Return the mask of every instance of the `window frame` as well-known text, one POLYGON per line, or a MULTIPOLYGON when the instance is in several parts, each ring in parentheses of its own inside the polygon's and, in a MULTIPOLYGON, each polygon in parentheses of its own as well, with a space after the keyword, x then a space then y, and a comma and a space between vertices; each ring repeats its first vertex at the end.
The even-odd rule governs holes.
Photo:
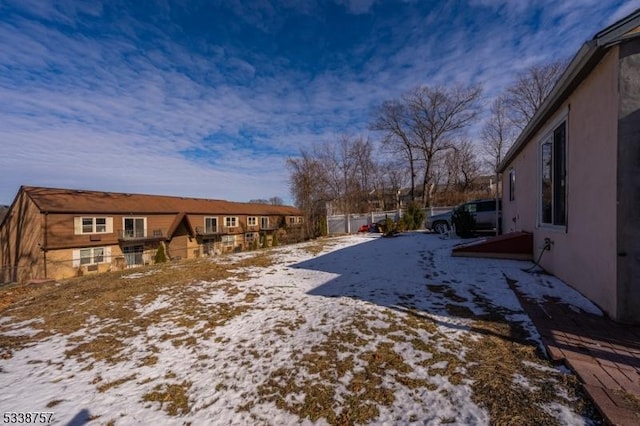
POLYGON ((270 226, 270 218, 267 216, 262 216, 260 219, 260 227, 263 229, 268 229, 270 226))
POLYGON ((137 216, 126 216, 122 218, 122 228, 123 236, 125 235, 127 230, 126 227, 126 220, 133 220, 133 234, 130 238, 147 238, 147 217, 137 216), (143 225, 142 236, 137 231, 136 222, 142 219, 142 227, 143 225))
POLYGON ((238 226, 238 217, 236 216, 228 216, 224 217, 224 223, 226 228, 234 228, 238 226), (231 220, 233 223, 234 224, 229 224, 230 222, 231 220))
POLYGON ((247 226, 257 226, 257 217, 255 216, 248 216, 247 219, 247 226))
POLYGON ((80 235, 99 234, 104 234, 111 233, 109 229, 109 222, 108 217, 104 216, 81 216, 80 219, 80 235), (99 219, 105 222, 99 226, 104 227, 104 231, 98 231, 98 223, 97 223, 99 219), (90 231, 84 229, 88 226, 92 227, 90 231), (91 221, 90 224, 85 225, 85 221, 91 221))
POLYGON ((515 201, 515 194, 516 176, 516 172, 514 168, 513 167, 509 169, 508 180, 508 191, 509 201, 515 201))
POLYGON ((106 247, 101 246, 99 247, 91 247, 81 248, 77 250, 78 256, 78 266, 85 266, 96 265, 101 264, 107 262, 107 251, 106 247))
POLYGON ((233 235, 223 235, 221 238, 221 242, 223 247, 234 247, 235 245, 235 236, 233 235))
POLYGON ((205 233, 218 233, 219 228, 218 221, 218 217, 216 216, 208 216, 203 218, 204 226, 205 233), (215 229, 211 230, 211 228, 207 226, 207 221, 215 221, 215 229))
POLYGON ((568 223, 568 187, 567 183, 568 169, 568 153, 569 125, 568 114, 565 113, 546 127, 538 143, 537 180, 538 187, 536 196, 537 204, 537 224, 538 228, 566 231, 568 223), (550 191, 545 193, 545 180, 549 180, 550 191), (549 203, 550 211, 546 212, 545 202, 549 203), (545 158, 550 157, 549 164, 544 164, 545 158), (561 163, 557 163, 560 156, 561 163))

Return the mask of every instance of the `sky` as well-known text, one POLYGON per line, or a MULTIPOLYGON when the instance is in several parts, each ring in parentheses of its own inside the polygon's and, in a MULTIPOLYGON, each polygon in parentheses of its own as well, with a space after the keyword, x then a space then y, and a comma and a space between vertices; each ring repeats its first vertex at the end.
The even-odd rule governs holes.
POLYGON ((374 143, 380 135, 368 130, 374 107, 420 85, 482 84, 484 108, 526 67, 571 56, 596 32, 640 7, 640 0, 523 0, 379 1, 375 0, 279 1, 207 1, 173 0, 143 1, 0 0, 0 204, 10 204, 21 185, 172 195, 245 201, 278 196, 291 203, 286 159, 317 143, 330 142, 343 135, 369 137, 374 143))
MULTIPOLYGON (((264 267, 242 266, 242 261, 256 255, 256 251, 211 258, 219 267, 233 266, 233 277, 187 285, 181 282, 149 288, 149 281, 167 282, 161 269, 132 270, 119 279, 141 289, 139 294, 129 293, 122 309, 97 308, 91 297, 104 298, 88 290, 65 301, 71 313, 58 327, 60 315, 42 310, 43 317, 28 317, 16 307, 0 318, 0 335, 27 336, 28 345, 1 358, 0 404, 9 412, 53 412, 54 425, 83 424, 91 418, 100 424, 129 425, 133 424, 328 425, 327 413, 364 412, 368 404, 378 412, 362 423, 381 425, 435 424, 482 425, 522 422, 535 409, 545 412, 560 425, 594 425, 598 422, 577 412, 576 396, 569 392, 572 372, 541 357, 534 349, 541 338, 504 277, 513 279, 521 292, 538 302, 550 297, 595 315, 603 315, 593 304, 554 276, 522 272, 531 262, 507 260, 451 257, 451 248, 461 240, 442 240, 435 234, 408 233, 394 239, 371 234, 352 235, 324 241, 321 253, 306 249, 314 242, 280 247, 268 252, 275 263, 264 267), (179 392, 175 388, 182 388, 190 405, 178 418, 167 413, 179 392), (486 383, 487 373, 476 376, 478 356, 487 360, 494 381, 486 383), (524 399, 530 410, 515 413, 513 400, 501 407, 500 398, 524 399), (483 396, 479 388, 506 389, 482 406, 483 396), (299 410, 318 414, 317 423, 299 414, 299 410), (144 401, 153 392, 167 392, 166 397, 144 401), (521 330, 529 343, 519 341, 520 331, 510 335, 504 330, 521 330), (112 362, 103 359, 106 338, 112 362), (57 334, 38 333, 54 329, 57 334)), ((171 268, 192 268, 194 264, 173 264, 171 268)), ((612 356, 603 346, 603 356, 612 356)))

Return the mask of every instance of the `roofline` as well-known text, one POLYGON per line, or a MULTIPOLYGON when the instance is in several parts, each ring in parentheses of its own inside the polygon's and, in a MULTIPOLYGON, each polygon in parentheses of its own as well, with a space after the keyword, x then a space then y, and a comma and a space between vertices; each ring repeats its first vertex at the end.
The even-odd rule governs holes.
POLYGON ((535 133, 545 124, 548 119, 570 95, 582 80, 586 77, 605 54, 610 47, 626 39, 639 36, 640 33, 626 34, 640 24, 640 8, 631 14, 600 31, 590 40, 583 44, 567 67, 550 93, 516 140, 496 169, 497 173, 502 173, 527 144, 535 133))
MULTIPOLYGON (((130 193, 107 191, 80 189, 58 188, 22 185, 17 193, 16 200, 22 190, 28 195, 30 190, 37 190, 42 189, 56 191, 66 191, 78 193, 92 193, 109 194, 125 196, 159 197, 164 198, 199 201, 216 202, 242 206, 267 206, 275 208, 291 209, 300 210, 298 207, 290 205, 276 205, 217 199, 179 196, 136 193, 130 193)), ((54 209, 43 209, 33 198, 29 197, 34 203, 41 213, 76 214, 84 214, 105 213, 104 211, 94 211, 54 209)), ((182 213, 182 211, 163 211, 161 212, 152 210, 147 212, 135 212, 115 210, 106 212, 106 213, 113 214, 176 214, 182 213)), ((183 212, 190 215, 207 214, 225 215, 229 213, 217 213, 213 211, 204 213, 183 212)), ((259 214, 264 216, 273 215, 282 215, 287 213, 282 212, 274 214, 259 214)), ((242 215, 247 213, 232 213, 242 215)))

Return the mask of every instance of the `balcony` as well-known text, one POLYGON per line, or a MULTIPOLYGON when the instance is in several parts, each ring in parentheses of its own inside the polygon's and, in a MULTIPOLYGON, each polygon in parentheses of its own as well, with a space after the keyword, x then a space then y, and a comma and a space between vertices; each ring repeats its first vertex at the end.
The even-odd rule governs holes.
POLYGON ((240 232, 241 228, 239 227, 232 227, 220 226, 216 228, 211 227, 207 227, 197 226, 195 230, 196 230, 196 235, 201 236, 208 236, 223 235, 232 234, 240 232))
POLYGON ((162 229, 153 229, 148 231, 147 229, 129 229, 125 230, 118 230, 118 239, 121 241, 147 241, 162 240, 166 239, 166 231, 162 229))

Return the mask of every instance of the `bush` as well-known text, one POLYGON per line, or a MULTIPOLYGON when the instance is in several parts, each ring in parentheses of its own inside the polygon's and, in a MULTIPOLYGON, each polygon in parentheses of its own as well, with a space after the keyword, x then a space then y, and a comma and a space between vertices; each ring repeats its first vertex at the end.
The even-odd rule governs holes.
POLYGON ((469 238, 474 236, 473 231, 476 226, 475 220, 472 214, 465 210, 455 210, 452 216, 452 222, 456 230, 456 234, 462 238, 469 238))
POLYGON ((273 235, 272 243, 272 247, 277 247, 279 242, 278 237, 278 232, 275 232, 273 235))
POLYGON ((408 206, 405 213, 402 217, 402 221, 404 226, 407 230, 414 230, 422 228, 424 222, 426 217, 424 210, 418 203, 412 202, 408 206))
POLYGON ((164 244, 160 244, 155 255, 154 260, 155 264, 161 263, 165 263, 167 260, 167 256, 166 256, 164 244))

